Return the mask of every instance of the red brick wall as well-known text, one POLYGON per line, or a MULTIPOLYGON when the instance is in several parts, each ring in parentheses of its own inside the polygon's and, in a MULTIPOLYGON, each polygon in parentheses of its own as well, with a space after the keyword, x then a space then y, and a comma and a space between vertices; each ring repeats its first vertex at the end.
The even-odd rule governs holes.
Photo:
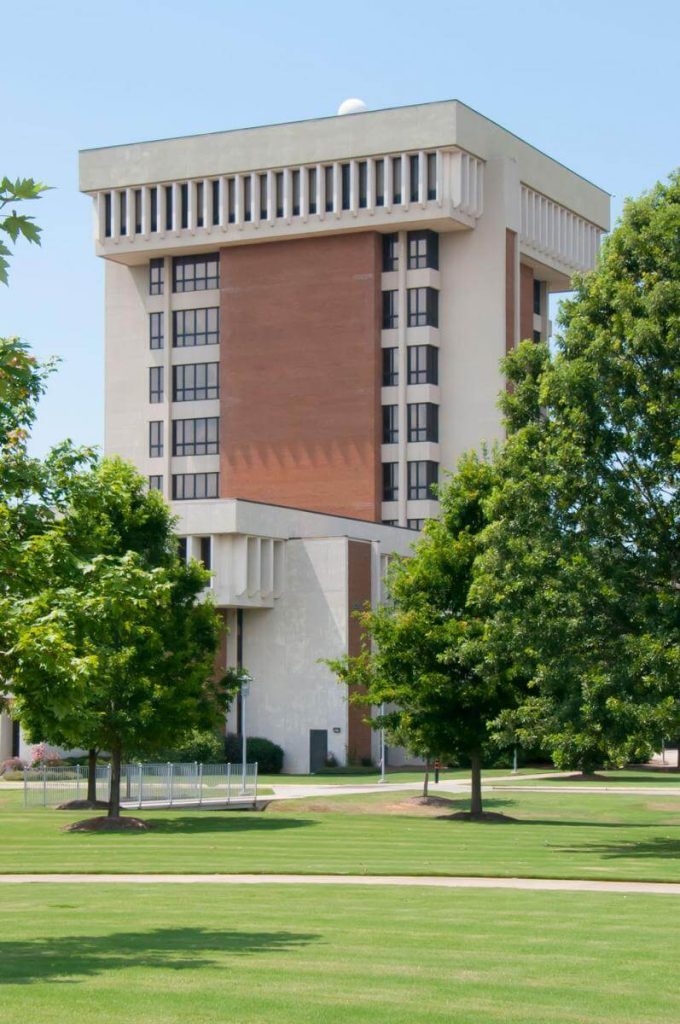
MULTIPOLYGON (((353 612, 363 609, 371 600, 371 573, 372 557, 371 544, 349 540, 348 545, 348 612, 349 616, 348 639, 348 653, 351 657, 359 655, 361 651, 362 629, 353 612)), ((370 710, 365 706, 350 703, 348 711, 348 756, 351 761, 356 762, 371 756, 371 727, 365 721, 370 710)))
POLYGON ((221 250, 221 496, 251 499, 371 520, 380 520, 380 236, 366 232, 347 235, 257 244, 221 250))
POLYGON ((516 294, 516 232, 506 228, 506 354, 510 352, 515 346, 516 341, 515 332, 516 294))
POLYGON ((521 263, 520 268, 520 340, 533 340, 533 288, 534 276, 532 268, 521 263))

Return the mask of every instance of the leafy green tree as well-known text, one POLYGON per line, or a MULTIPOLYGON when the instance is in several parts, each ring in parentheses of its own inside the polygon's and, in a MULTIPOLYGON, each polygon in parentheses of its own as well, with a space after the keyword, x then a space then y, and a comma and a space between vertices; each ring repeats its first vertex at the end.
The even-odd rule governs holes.
POLYGON ((680 545, 678 479, 680 471, 680 175, 626 205, 621 222, 604 244, 597 268, 576 280, 574 297, 562 305, 555 351, 526 342, 505 361, 513 389, 502 399, 510 435, 498 462, 498 486, 490 503, 486 551, 478 567, 473 592, 476 611, 487 619, 486 656, 493 650, 496 664, 531 675, 531 688, 519 711, 506 711, 497 722, 502 734, 549 745, 559 766, 591 771, 598 766, 647 757, 662 738, 680 732, 680 545))
POLYGON ((20 568, 25 592, 3 608, 11 641, 6 657, 6 669, 10 675, 16 713, 31 738, 110 752, 112 769, 109 815, 117 818, 120 808, 120 770, 123 757, 128 752, 154 754, 184 739, 190 730, 216 727, 239 680, 231 677, 214 678, 214 659, 222 623, 205 591, 210 575, 196 561, 187 565, 178 558, 173 518, 158 492, 148 492, 143 477, 119 459, 106 459, 91 469, 73 475, 63 515, 25 544, 20 568), (33 583, 38 578, 44 582, 37 594, 33 583))
POLYGON ((487 527, 486 503, 493 487, 493 467, 473 454, 462 458, 456 473, 440 491, 441 519, 427 522, 424 537, 417 543, 413 557, 393 562, 387 578, 388 604, 360 613, 365 645, 360 656, 328 662, 341 681, 363 693, 355 699, 374 706, 391 705, 392 709, 370 721, 375 729, 385 725, 391 740, 429 759, 435 756, 469 761, 471 768, 471 815, 478 818, 482 813, 481 772, 483 750, 488 739, 488 722, 517 700, 513 687, 502 673, 480 673, 470 666, 469 646, 477 650, 483 626, 469 608, 468 598, 482 531, 487 527))

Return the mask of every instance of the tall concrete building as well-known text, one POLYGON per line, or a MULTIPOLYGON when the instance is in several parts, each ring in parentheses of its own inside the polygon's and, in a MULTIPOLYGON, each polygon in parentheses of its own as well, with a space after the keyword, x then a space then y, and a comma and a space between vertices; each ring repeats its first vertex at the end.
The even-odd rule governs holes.
MULTIPOLYGON (((173 505, 186 552, 211 565, 214 595, 228 626, 223 662, 246 665, 255 679, 248 702, 248 733, 267 736, 284 746, 287 770, 315 769, 329 752, 338 760, 376 754, 372 735, 318 659, 359 649, 353 609, 380 598, 385 561, 408 553, 413 534, 438 508, 431 488, 466 450, 503 439, 497 399, 504 383, 498 363, 520 338, 544 339, 549 335, 548 296, 567 289, 572 273, 592 268, 601 236, 609 227, 608 194, 457 100, 321 119, 86 151, 81 154, 81 189, 93 198, 96 251, 106 264, 106 450, 132 460, 173 505)), ((241 729, 238 707, 228 726, 241 729)))

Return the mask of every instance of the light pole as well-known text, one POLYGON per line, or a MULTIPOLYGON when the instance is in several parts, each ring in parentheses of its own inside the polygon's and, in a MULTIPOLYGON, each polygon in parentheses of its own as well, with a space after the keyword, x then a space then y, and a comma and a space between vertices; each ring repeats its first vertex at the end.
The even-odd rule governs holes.
POLYGON ((246 768, 247 748, 246 725, 246 699, 248 695, 252 678, 247 672, 243 672, 241 676, 241 687, 240 691, 241 701, 241 722, 242 744, 242 780, 241 795, 246 796, 246 768))

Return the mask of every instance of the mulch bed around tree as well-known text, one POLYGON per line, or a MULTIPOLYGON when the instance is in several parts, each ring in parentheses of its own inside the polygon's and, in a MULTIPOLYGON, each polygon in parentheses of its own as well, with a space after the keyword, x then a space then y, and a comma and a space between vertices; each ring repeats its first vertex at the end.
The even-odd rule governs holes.
POLYGON ((496 823, 511 823, 519 821, 515 818, 498 812, 484 812, 480 815, 473 815, 468 811, 460 811, 450 815, 441 816, 439 820, 452 820, 496 823))
POLYGON ((147 821, 134 817, 102 817, 86 819, 68 824, 61 829, 66 832, 80 832, 141 831, 148 830, 151 826, 147 821))
POLYGON ((73 800, 57 805, 56 810, 86 810, 90 809, 94 810, 107 809, 108 805, 107 801, 89 801, 84 799, 82 800, 73 800))

